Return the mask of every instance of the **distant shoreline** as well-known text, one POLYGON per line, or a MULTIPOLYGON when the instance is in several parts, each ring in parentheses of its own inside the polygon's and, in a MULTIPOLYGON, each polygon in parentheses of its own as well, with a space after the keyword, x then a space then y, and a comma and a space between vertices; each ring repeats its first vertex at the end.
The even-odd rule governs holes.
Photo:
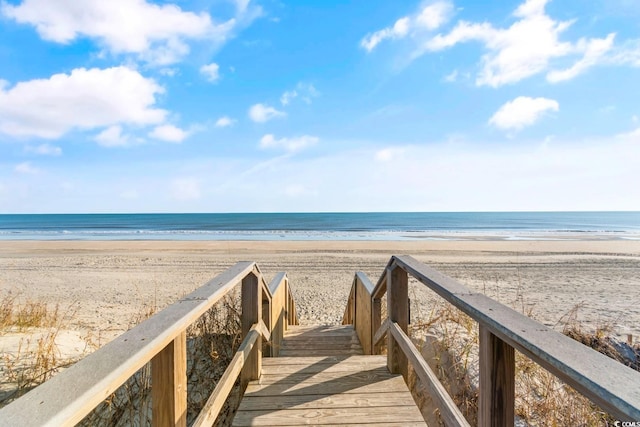
POLYGON ((148 240, 223 241, 232 240, 255 241, 336 241, 491 240, 640 240, 640 212, 453 212, 449 213, 429 212, 402 212, 398 213, 246 213, 224 214, 120 214, 0 215, 0 240, 58 240, 62 241, 89 240, 148 240))

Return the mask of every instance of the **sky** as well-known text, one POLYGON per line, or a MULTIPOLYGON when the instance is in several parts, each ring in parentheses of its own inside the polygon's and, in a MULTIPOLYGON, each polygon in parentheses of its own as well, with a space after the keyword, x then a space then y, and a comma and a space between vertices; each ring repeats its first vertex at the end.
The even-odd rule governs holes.
POLYGON ((312 0, 0 0, 0 213, 466 211, 640 210, 640 11, 635 0, 418 1, 312 0))

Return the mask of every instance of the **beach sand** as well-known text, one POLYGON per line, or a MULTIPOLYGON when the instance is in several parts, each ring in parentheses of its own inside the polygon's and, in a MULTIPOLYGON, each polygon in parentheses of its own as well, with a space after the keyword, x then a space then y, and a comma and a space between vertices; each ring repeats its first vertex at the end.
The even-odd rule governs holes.
MULTIPOLYGON (((640 336, 640 241, 606 240, 580 241, 320 241, 249 242, 245 241, 0 241, 0 296, 10 293, 18 294, 22 299, 45 300, 72 315, 67 328, 82 332, 101 346, 128 328, 137 315, 154 305, 160 309, 184 296, 240 260, 257 261, 267 280, 280 270, 288 273, 302 324, 337 324, 341 321, 354 273, 363 270, 375 284, 391 255, 408 254, 455 278, 473 290, 480 291, 548 325, 557 327, 571 309, 579 305, 578 317, 584 327, 592 329, 606 325, 612 327, 612 334, 625 338, 632 333, 636 339, 640 336)), ((410 292, 413 316, 427 316, 434 296, 421 285, 413 283, 410 292)))

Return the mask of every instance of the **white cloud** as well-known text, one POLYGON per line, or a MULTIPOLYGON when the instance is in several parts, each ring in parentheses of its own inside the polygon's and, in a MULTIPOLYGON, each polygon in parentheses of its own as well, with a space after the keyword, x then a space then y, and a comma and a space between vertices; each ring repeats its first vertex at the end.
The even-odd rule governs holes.
POLYGON ((185 178, 178 178, 172 181, 170 185, 170 193, 172 198, 176 200, 184 201, 201 199, 200 181, 198 179, 191 177, 187 177, 185 178))
POLYGON ((166 124, 157 127, 152 130, 148 135, 149 137, 167 142, 180 143, 186 139, 190 134, 189 132, 179 128, 173 125, 166 124))
POLYGON ((19 83, 8 89, 0 89, 0 132, 14 136, 32 136, 51 139, 55 139, 74 129, 92 129, 124 123, 142 125, 156 124, 163 122, 167 114, 165 110, 154 108, 156 95, 165 92, 155 81, 144 77, 136 71, 124 66, 105 69, 75 69, 69 74, 56 74, 47 79, 32 80, 19 83))
POLYGON ((260 148, 265 149, 275 148, 284 150, 288 152, 296 152, 308 147, 314 145, 319 141, 318 137, 305 135, 300 137, 276 139, 273 134, 265 134, 260 141, 260 148))
POLYGON ((189 52, 188 40, 204 39, 216 43, 222 43, 229 37, 234 29, 249 11, 246 7, 238 8, 237 16, 220 24, 214 24, 209 14, 184 11, 175 4, 158 5, 142 0, 85 0, 81 1, 69 0, 25 0, 16 6, 2 2, 2 14, 20 23, 33 25, 43 39, 58 43, 67 44, 81 37, 85 37, 96 40, 98 44, 115 54, 136 54, 142 60, 159 65, 164 65, 176 62, 189 52))
POLYGON ((409 29, 409 17, 404 17, 397 20, 393 26, 382 29, 364 37, 361 41, 361 47, 370 52, 381 42, 386 39, 400 39, 407 36, 409 29))
POLYGON ((23 174, 37 174, 41 171, 33 166, 32 166, 30 162, 24 162, 15 166, 14 171, 23 174))
POLYGON ((59 147, 51 145, 47 143, 45 143, 34 147, 32 146, 26 146, 25 151, 36 154, 41 155, 58 156, 62 154, 62 149, 59 147))
POLYGON ((501 129, 508 130, 519 130, 525 127, 533 124, 543 116, 547 112, 552 111, 556 112, 560 109, 557 101, 551 99, 539 97, 535 98, 520 96, 511 101, 506 103, 490 118, 489 123, 501 129))
POLYGON ((207 65, 203 65, 200 69, 201 74, 205 76, 208 81, 213 82, 217 81, 220 77, 219 72, 219 65, 215 63, 212 63, 207 65))
POLYGON ((545 7, 549 0, 527 0, 518 7, 513 15, 518 19, 509 27, 505 29, 496 28, 488 22, 476 23, 461 21, 447 34, 439 34, 428 40, 414 56, 418 56, 427 51, 438 51, 452 47, 460 43, 475 41, 481 42, 486 50, 481 60, 481 70, 476 79, 476 84, 494 87, 513 83, 548 70, 553 59, 571 56, 581 55, 574 65, 566 70, 550 72, 547 78, 552 82, 573 78, 590 67, 604 61, 604 54, 611 48, 614 35, 610 34, 605 39, 581 39, 576 43, 560 41, 560 35, 572 25, 573 21, 556 21, 546 14, 545 7))
POLYGON ((423 8, 415 20, 416 20, 417 25, 421 26, 429 30, 435 30, 437 29, 449 21, 453 13, 453 4, 447 1, 439 1, 423 8))
POLYGON ((220 128, 232 126, 235 124, 236 120, 233 119, 227 116, 222 116, 216 121, 215 126, 220 128))
POLYGON ((94 138, 96 142, 100 145, 107 147, 114 147, 125 146, 129 144, 129 136, 122 134, 122 127, 118 125, 114 125, 107 128, 100 133, 94 138))
POLYGON ((444 81, 450 83, 456 82, 458 77, 458 70, 456 69, 449 74, 444 77, 444 81))
POLYGON ((360 46, 369 52, 374 49, 383 41, 389 39, 402 39, 408 36, 412 30, 419 30, 423 29, 431 31, 435 30, 450 20, 453 13, 453 4, 449 1, 438 1, 424 7, 414 15, 402 17, 395 22, 393 26, 382 29, 366 36, 361 41, 360 46))
POLYGON ((299 98, 303 100, 306 104, 311 104, 313 98, 320 96, 320 92, 317 90, 313 84, 307 83, 299 82, 294 89, 289 91, 285 91, 282 95, 280 99, 281 104, 284 106, 288 105, 293 99, 299 98))
POLYGON ((616 135, 617 138, 625 140, 629 140, 633 141, 638 142, 640 143, 640 127, 632 131, 625 133, 623 133, 616 135))
POLYGON ((275 118, 285 117, 286 113, 282 111, 277 110, 270 106, 263 104, 258 103, 250 107, 248 114, 249 116, 254 122, 263 123, 275 118))
POLYGON ((158 71, 161 75, 169 77, 173 77, 179 74, 179 69, 171 67, 167 67, 159 70, 158 71))
POLYGON ((563 70, 553 70, 547 74, 547 81, 554 83, 569 80, 584 72, 589 68, 601 62, 606 53, 612 48, 615 36, 612 32, 604 39, 593 39, 579 43, 579 49, 584 51, 584 56, 572 66, 563 70))
POLYGON ((294 99, 298 95, 296 90, 293 90, 289 91, 285 91, 280 98, 280 101, 282 105, 288 105, 292 99, 294 99))

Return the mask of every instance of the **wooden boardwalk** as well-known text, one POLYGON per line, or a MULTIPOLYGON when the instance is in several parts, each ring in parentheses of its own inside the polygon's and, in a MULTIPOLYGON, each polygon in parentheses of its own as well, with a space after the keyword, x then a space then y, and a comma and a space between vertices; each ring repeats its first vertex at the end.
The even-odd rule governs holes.
POLYGON ((315 425, 420 426, 426 425, 401 375, 388 373, 386 356, 364 356, 360 343, 352 326, 291 326, 285 334, 279 357, 263 358, 260 380, 250 382, 234 420, 233 426, 249 426, 258 425, 281 426, 315 425))

